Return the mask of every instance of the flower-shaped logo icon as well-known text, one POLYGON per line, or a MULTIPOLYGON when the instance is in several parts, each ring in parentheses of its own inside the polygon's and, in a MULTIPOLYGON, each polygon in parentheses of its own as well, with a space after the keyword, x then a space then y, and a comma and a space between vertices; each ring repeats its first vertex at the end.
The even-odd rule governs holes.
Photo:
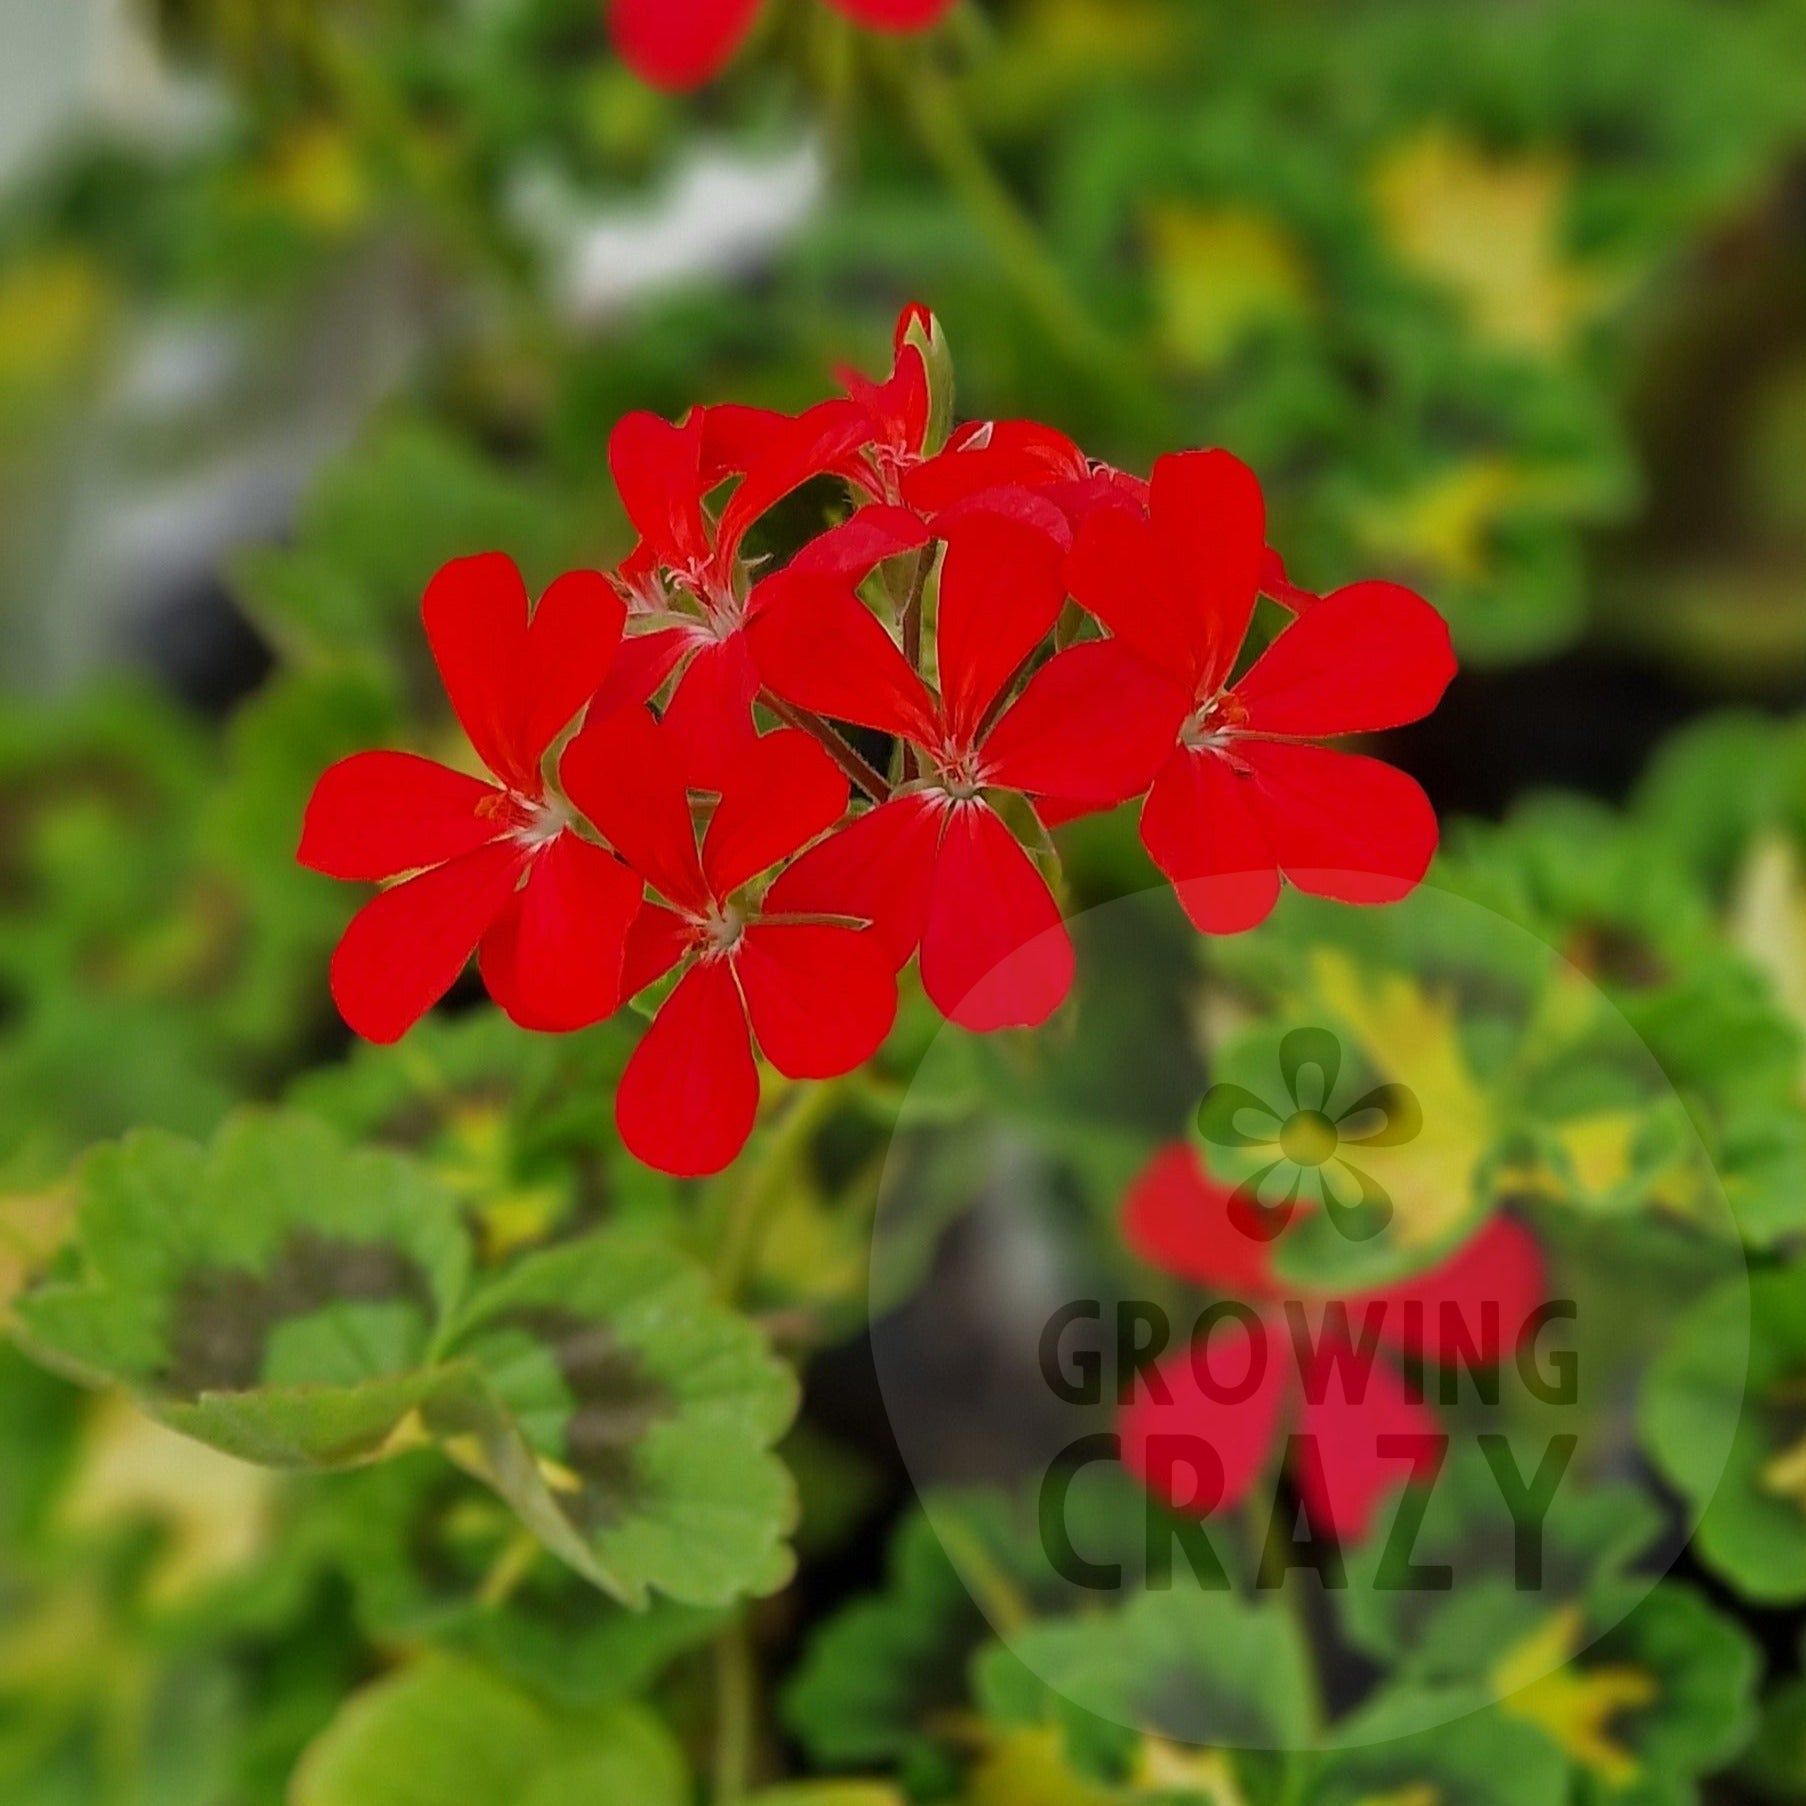
POLYGON ((1244 1232, 1265 1241, 1278 1236, 1298 1208, 1319 1208, 1349 1240, 1364 1241, 1382 1232, 1392 1218, 1393 1204, 1383 1187, 1349 1155, 1352 1149, 1397 1147, 1416 1139, 1424 1123, 1416 1094, 1397 1083, 1378 1084, 1338 1108, 1337 1089, 1342 1067, 1342 1042, 1328 1029, 1302 1026, 1287 1033, 1279 1046, 1279 1063, 1284 1105, 1270 1104, 1245 1086, 1227 1082, 1212 1086, 1198 1107, 1198 1129, 1205 1141, 1219 1148, 1267 1150, 1269 1157, 1235 1187, 1231 1217, 1244 1232))

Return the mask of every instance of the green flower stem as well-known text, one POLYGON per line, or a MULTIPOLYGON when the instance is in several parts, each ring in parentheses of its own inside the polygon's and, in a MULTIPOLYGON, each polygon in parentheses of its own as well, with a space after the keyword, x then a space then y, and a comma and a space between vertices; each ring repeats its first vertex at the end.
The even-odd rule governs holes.
POLYGON ((712 1769, 712 1796, 717 1806, 729 1806, 744 1799, 749 1791, 754 1751, 754 1725, 757 1685, 756 1670, 749 1625, 743 1614, 717 1637, 713 1646, 715 1717, 712 1769))

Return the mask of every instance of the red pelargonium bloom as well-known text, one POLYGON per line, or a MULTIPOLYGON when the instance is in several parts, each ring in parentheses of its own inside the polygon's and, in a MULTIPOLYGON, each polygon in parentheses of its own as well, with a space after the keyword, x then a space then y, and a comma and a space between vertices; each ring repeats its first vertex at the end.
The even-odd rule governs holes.
POLYGON ((1396 902, 1420 882, 1438 843, 1437 819, 1420 786, 1404 772, 1373 758, 1309 744, 1315 740, 1388 729, 1417 720, 1433 710, 1456 670, 1449 634, 1438 612, 1414 593, 1389 583, 1359 583, 1318 599, 1292 589, 1289 600, 1302 611, 1239 681, 1230 682, 1262 584, 1281 582, 1266 551, 1263 501, 1253 473, 1224 451, 1165 456, 1155 466, 1146 519, 1120 509, 1097 510, 1085 523, 1068 569, 1073 596, 1163 677, 1171 749, 1141 812, 1141 837, 1199 930, 1228 933, 1255 927, 1277 903, 1281 873, 1305 891, 1354 903, 1396 902))
POLYGON ((1143 788, 1165 745, 1159 678, 1122 646, 1099 640, 1057 652, 1007 701, 1014 678, 1051 631, 1065 598, 1061 548, 1044 534, 1011 519, 978 514, 949 533, 936 613, 937 695, 912 668, 887 630, 844 581, 787 572, 774 580, 748 634, 766 688, 796 707, 897 737, 913 748, 923 775, 800 860, 773 887, 772 900, 791 910, 840 909, 872 922, 899 966, 919 947, 923 988, 945 1016, 975 1031, 1041 1023, 1065 1000, 1073 974, 1072 946, 1048 885, 994 805, 1000 792, 1082 798, 1105 807, 1143 788))
POLYGON ((532 612, 521 574, 510 558, 491 554, 454 561, 435 576, 423 601, 424 628, 454 711, 494 784, 409 752, 375 750, 347 757, 322 774, 307 807, 298 858, 308 868, 342 880, 379 881, 417 873, 379 894, 353 917, 331 961, 331 991, 348 1025, 370 1041, 397 1040, 448 990, 480 943, 482 974, 495 1000, 523 1027, 556 1032, 580 1027, 609 1015, 619 1001, 625 937, 639 908, 640 884, 610 853, 575 834, 540 770, 545 752, 605 678, 622 633, 623 607, 599 572, 577 571, 557 579, 532 612))
POLYGON ((777 1071, 793 1079, 829 1078, 853 1070, 878 1050, 897 1008, 894 970, 874 936, 844 921, 847 911, 785 912, 772 892, 760 901, 755 880, 839 823, 847 806, 848 782, 815 739, 784 729, 751 741, 721 792, 699 848, 689 799, 668 730, 638 708, 591 718, 566 750, 560 770, 568 793, 663 901, 645 904, 630 935, 622 989, 630 997, 681 964, 684 972, 629 1060, 616 1093, 616 1117, 623 1142, 637 1158, 663 1171, 691 1177, 720 1171, 734 1159, 753 1127, 760 1089, 753 1042, 777 1071))
POLYGON ((1137 1254, 1163 1270, 1252 1306, 1254 1314, 1222 1320, 1202 1341, 1142 1372, 1118 1420, 1122 1461, 1156 1494, 1177 1509, 1205 1515, 1240 1504, 1275 1457, 1290 1418, 1303 1434, 1294 1479, 1313 1522, 1346 1539, 1364 1536, 1378 1504, 1440 1450, 1443 1435, 1437 1420, 1381 1352, 1382 1348, 1428 1363, 1497 1366, 1523 1342, 1548 1294, 1542 1260, 1530 1232, 1511 1218, 1494 1216, 1441 1265, 1388 1287, 1332 1297, 1291 1288, 1274 1271, 1276 1243, 1251 1235, 1237 1222, 1230 1189, 1211 1180, 1194 1149, 1178 1144, 1157 1154, 1124 1199, 1124 1235, 1137 1254))
MULTIPOLYGON (((763 0, 613 0, 610 12, 611 32, 620 54, 642 79, 656 86, 679 91, 696 88, 717 76, 748 36, 763 0)), ((837 9, 858 24, 874 30, 903 33, 924 30, 937 22, 950 8, 954 0, 830 0, 837 9)))
POLYGON ((676 674, 665 717, 686 758, 686 775, 698 788, 717 789, 754 730, 750 708, 758 686, 742 633, 749 601, 738 557, 746 535, 766 511, 812 478, 844 465, 862 438, 864 419, 849 402, 825 403, 793 419, 746 407, 697 408, 676 425, 646 411, 626 415, 615 427, 609 446, 610 465, 626 511, 642 542, 622 567, 617 581, 638 631, 628 638, 597 707, 603 711, 644 702, 676 674), (741 478, 714 519, 705 507, 706 497, 734 475, 741 478))

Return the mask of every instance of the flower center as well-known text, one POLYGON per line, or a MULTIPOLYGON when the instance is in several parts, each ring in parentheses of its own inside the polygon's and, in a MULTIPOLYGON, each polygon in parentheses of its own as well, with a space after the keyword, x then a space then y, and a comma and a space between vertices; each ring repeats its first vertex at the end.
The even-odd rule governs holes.
POLYGON ((948 746, 941 749, 936 756, 937 775, 943 788, 955 800, 969 800, 979 794, 984 784, 984 773, 976 749, 948 746))
POLYGON ((513 838, 526 848, 536 851, 548 845, 571 824, 570 814, 562 803, 554 799, 529 799, 515 795, 511 799, 525 818, 513 832, 513 838))
POLYGON ((709 955, 724 955, 732 951, 742 937, 746 926, 743 914, 736 906, 716 906, 699 924, 709 955))
POLYGON ((1280 1149, 1286 1159, 1297 1166, 1318 1167, 1334 1155, 1340 1145, 1336 1126, 1320 1111, 1297 1111, 1284 1123, 1280 1136, 1280 1149))
POLYGON ((1247 717, 1246 710, 1231 692, 1220 692, 1199 705, 1186 720, 1180 731, 1180 743, 1190 749, 1218 748, 1225 745, 1235 730, 1245 724, 1247 717))

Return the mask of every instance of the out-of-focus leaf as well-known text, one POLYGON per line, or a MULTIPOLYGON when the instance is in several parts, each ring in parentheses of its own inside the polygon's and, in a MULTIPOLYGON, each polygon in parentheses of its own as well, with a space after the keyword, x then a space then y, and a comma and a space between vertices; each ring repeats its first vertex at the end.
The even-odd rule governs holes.
POLYGON ((676 1740, 646 1708, 624 1703, 581 1713, 555 1711, 473 1663, 429 1656, 375 1683, 353 1697, 304 1757, 291 1790, 292 1806, 559 1806, 578 1799, 600 1806, 683 1806, 690 1796, 688 1776, 676 1740))

